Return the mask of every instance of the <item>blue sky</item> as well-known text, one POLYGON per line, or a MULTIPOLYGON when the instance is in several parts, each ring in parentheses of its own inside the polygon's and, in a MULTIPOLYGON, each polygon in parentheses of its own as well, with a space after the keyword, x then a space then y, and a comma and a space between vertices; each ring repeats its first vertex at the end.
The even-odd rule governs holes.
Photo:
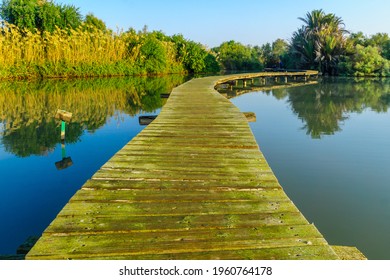
POLYGON ((166 35, 182 34, 187 38, 211 47, 217 46, 225 41, 232 40, 238 41, 246 45, 259 45, 276 40, 277 38, 288 39, 302 25, 298 18, 315 9, 322 9, 327 13, 333 13, 343 19, 347 30, 354 32, 361 31, 368 36, 380 32, 390 33, 390 0, 384 0, 280 0, 186 0, 111 0, 107 1, 97 0, 55 0, 56 3, 71 4, 80 8, 83 15, 90 13, 105 21, 109 28, 116 30, 121 29, 126 30, 131 27, 137 30, 141 30, 145 24, 151 30, 162 30, 166 35))

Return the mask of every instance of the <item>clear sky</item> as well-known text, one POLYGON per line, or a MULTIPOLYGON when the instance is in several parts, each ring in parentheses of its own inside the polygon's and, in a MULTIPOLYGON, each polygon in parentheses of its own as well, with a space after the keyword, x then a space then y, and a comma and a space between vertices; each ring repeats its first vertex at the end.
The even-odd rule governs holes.
POLYGON ((291 36, 302 24, 298 18, 315 9, 322 9, 327 13, 333 13, 343 19, 347 30, 354 32, 361 31, 368 36, 380 32, 390 33, 390 0, 384 0, 246 0, 104 0, 55 0, 56 3, 71 4, 79 8, 83 15, 91 13, 104 21, 113 30, 121 29, 126 30, 131 27, 140 31, 146 24, 149 30, 162 30, 166 35, 181 34, 186 38, 203 44, 210 47, 215 47, 225 41, 234 40, 244 44, 259 45, 281 38, 288 40, 291 36))

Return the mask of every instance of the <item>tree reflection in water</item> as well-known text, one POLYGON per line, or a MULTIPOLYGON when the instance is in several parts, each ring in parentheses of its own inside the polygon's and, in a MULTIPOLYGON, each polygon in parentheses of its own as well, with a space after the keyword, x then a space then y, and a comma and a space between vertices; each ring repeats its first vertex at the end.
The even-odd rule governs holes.
POLYGON ((390 79, 363 79, 341 78, 323 78, 318 83, 314 82, 308 84, 296 83, 280 85, 270 85, 244 90, 239 90, 228 92, 221 90, 228 98, 232 98, 248 92, 257 91, 262 91, 267 95, 271 95, 278 100, 286 99, 291 108, 292 112, 304 123, 303 129, 313 138, 320 138, 324 135, 331 135, 340 130, 343 122, 347 119, 349 113, 361 113, 366 109, 370 109, 376 112, 387 112, 390 105, 390 79))
POLYGON ((0 141, 6 151, 20 157, 27 157, 31 155, 42 155, 51 151, 60 141, 60 123, 54 119, 57 109, 63 109, 73 113, 72 122, 67 126, 66 143, 76 143, 85 130, 93 132, 105 124, 108 118, 114 116, 120 121, 120 113, 125 113, 131 116, 144 112, 152 112, 162 107, 166 99, 159 98, 161 93, 170 92, 172 88, 184 82, 186 77, 179 75, 171 75, 163 77, 139 77, 92 79, 62 80, 48 80, 37 82, 28 82, 20 81, 0 83, 0 120, 2 128, 0 136, 0 141))

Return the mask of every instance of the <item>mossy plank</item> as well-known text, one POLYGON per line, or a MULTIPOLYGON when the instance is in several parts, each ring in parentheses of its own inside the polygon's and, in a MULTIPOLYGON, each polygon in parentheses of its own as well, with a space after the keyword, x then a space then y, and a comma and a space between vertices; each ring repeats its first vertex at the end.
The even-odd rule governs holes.
POLYGON ((200 181, 195 180, 191 181, 187 180, 179 180, 175 181, 165 180, 125 180, 105 179, 97 180, 99 179, 89 180, 84 184, 83 188, 90 189, 129 190, 135 190, 147 188, 151 190, 159 190, 186 191, 190 189, 193 191, 205 191, 207 192, 211 190, 218 191, 234 191, 259 190, 266 188, 278 189, 281 188, 278 182, 273 178, 270 180, 242 181, 238 182, 226 181, 200 181))
POLYGON ((367 259, 356 247, 342 246, 331 246, 332 248, 342 261, 343 260, 367 260, 367 259))
POLYGON ((152 254, 132 255, 122 254, 100 255, 86 256, 82 259, 117 260, 125 260, 129 259, 138 260, 260 260, 321 260, 338 259, 328 245, 321 245, 319 246, 307 246, 295 247, 273 248, 253 249, 231 250, 216 250, 204 252, 167 253, 161 254, 156 253, 152 254))
POLYGON ((195 202, 208 201, 235 200, 249 200, 266 202, 264 201, 285 200, 288 198, 282 189, 265 189, 261 190, 257 189, 241 191, 228 190, 230 191, 208 189, 208 191, 195 191, 188 189, 183 191, 173 190, 138 189, 136 190, 91 190, 83 188, 77 192, 75 196, 73 196, 72 201, 86 201, 97 200, 101 201, 106 200, 108 201, 113 200, 131 200, 140 202, 141 201, 158 201, 162 202, 177 201, 191 201, 195 202))
POLYGON ((253 234, 252 238, 247 239, 243 237, 245 230, 238 230, 243 234, 234 238, 226 238, 224 234, 229 234, 229 230, 219 230, 221 231, 209 232, 197 231, 195 235, 187 236, 191 231, 182 231, 178 237, 177 232, 173 237, 171 232, 167 232, 166 235, 154 234, 145 235, 144 233, 130 234, 123 233, 117 234, 86 235, 70 236, 44 236, 47 242, 38 242, 34 247, 35 249, 33 253, 36 255, 45 255, 45 252, 56 252, 63 256, 67 256, 71 255, 75 258, 82 258, 87 255, 122 254, 140 255, 143 254, 162 254, 173 253, 196 252, 205 252, 217 250, 239 250, 269 248, 277 248, 303 246, 310 246, 327 245, 326 241, 322 237, 286 238, 267 239, 257 237, 253 231, 247 234, 253 234))
POLYGON ((115 216, 99 216, 101 215, 91 216, 77 215, 67 216, 59 215, 53 223, 46 229, 45 234, 60 234, 64 233, 71 234, 77 234, 81 232, 85 232, 132 231, 179 231, 191 229, 209 229, 238 228, 259 228, 265 226, 273 226, 286 224, 290 227, 294 227, 297 225, 307 225, 307 222, 300 212, 283 212, 279 213, 236 214, 185 215, 171 216, 151 216, 146 219, 142 216, 125 216, 121 215, 115 216))
POLYGON ((156 164, 176 166, 191 165, 191 167, 202 166, 207 164, 215 167, 236 166, 260 167, 269 166, 265 159, 257 158, 233 158, 223 157, 222 159, 214 157, 210 155, 194 155, 177 159, 177 154, 156 155, 152 155, 148 154, 144 155, 131 154, 125 155, 121 154, 117 154, 108 161, 104 166, 115 166, 116 164, 123 165, 125 163, 129 166, 143 167, 145 165, 152 164, 156 164))
POLYGON ((146 149, 139 145, 135 145, 130 147, 126 146, 120 151, 116 155, 130 156, 131 155, 145 156, 150 155, 162 157, 176 157, 177 162, 181 161, 183 157, 190 158, 196 158, 200 157, 207 158, 224 158, 247 159, 251 159, 262 158, 257 150, 253 149, 246 149, 244 154, 242 150, 236 149, 207 148, 203 147, 181 147, 178 150, 177 147, 169 146, 170 147, 155 146, 151 145, 146 149))
POLYGON ((269 173, 269 167, 266 163, 250 165, 239 164, 233 165, 227 164, 223 165, 224 160, 221 160, 221 164, 215 164, 207 162, 201 162, 199 161, 195 164, 191 164, 173 163, 168 161, 154 162, 146 162, 142 165, 136 162, 118 161, 112 160, 101 167, 101 170, 108 171, 116 171, 130 173, 139 173, 146 172, 150 173, 150 170, 154 170, 154 173, 164 172, 167 174, 170 172, 185 174, 206 173, 225 174, 242 174, 265 173, 269 173))
POLYGON ((82 214, 88 216, 92 216, 97 215, 101 216, 105 215, 110 216, 110 215, 145 216, 163 216, 170 215, 174 216, 185 215, 198 215, 221 214, 231 214, 272 213, 293 212, 298 211, 294 205, 288 200, 277 200, 265 202, 257 201, 242 201, 238 200, 234 201, 229 200, 211 201, 202 201, 198 203, 191 203, 187 201, 176 201, 168 203, 150 202, 139 202, 123 200, 111 201, 74 201, 71 199, 69 203, 62 209, 59 215, 78 215, 82 214))
MULTIPOLYGON (((259 148, 244 115, 229 101, 214 90, 215 84, 225 80, 240 77, 252 77, 257 74, 194 79, 174 89, 159 116, 147 127, 112 157, 71 199, 59 213, 27 256, 28 259, 339 259, 337 255, 314 226, 309 223, 285 194, 259 148)), ((270 72, 258 75, 270 76, 270 72)))
POLYGON ((213 173, 206 171, 193 171, 189 170, 181 172, 164 170, 153 170, 153 172, 148 172, 145 170, 133 170, 130 172, 126 172, 126 170, 117 170, 113 169, 109 170, 105 169, 101 169, 93 175, 92 179, 103 179, 112 178, 110 179, 135 180, 151 179, 160 180, 222 180, 238 181, 253 180, 266 180, 275 178, 273 173, 269 171, 265 171, 253 173, 241 173, 237 172, 233 174, 228 174, 228 172, 223 172, 213 173), (230 179, 226 177, 230 175, 230 179))
MULTIPOLYGON (((288 243, 298 243, 310 245, 315 244, 308 239, 318 239, 323 237, 313 225, 296 225, 292 226, 278 225, 273 225, 250 227, 231 227, 227 225, 218 228, 212 227, 192 227, 185 219, 195 219, 187 216, 180 222, 184 223, 184 227, 172 229, 150 229, 146 228, 140 223, 137 229, 127 230, 126 229, 116 230, 112 229, 104 230, 97 228, 94 230, 88 228, 88 223, 80 222, 81 226, 80 231, 68 232, 45 232, 47 238, 72 239, 72 236, 87 236, 95 245, 96 241, 92 239, 103 239, 105 235, 110 235, 110 239, 115 240, 119 240, 125 236, 128 242, 133 243, 132 247, 136 247, 135 243, 147 243, 155 241, 164 242, 189 241, 205 242, 224 241, 246 241, 255 239, 263 241, 279 239, 284 240, 288 243)), ((121 224, 117 226, 123 227, 121 224)), ((317 243, 321 242, 319 239, 317 243)))

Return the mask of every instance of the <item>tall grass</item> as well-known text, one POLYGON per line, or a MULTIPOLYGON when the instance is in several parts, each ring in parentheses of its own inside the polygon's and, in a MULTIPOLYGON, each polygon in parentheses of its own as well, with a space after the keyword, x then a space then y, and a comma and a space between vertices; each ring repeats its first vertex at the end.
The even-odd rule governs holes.
POLYGON ((169 41, 155 40, 162 51, 154 57, 142 52, 153 39, 153 34, 138 34, 130 32, 104 32, 92 26, 82 25, 75 30, 57 29, 52 32, 32 32, 26 29, 22 30, 16 26, 2 21, 0 31, 0 79, 9 78, 65 77, 106 76, 148 74, 161 74, 186 72, 183 66, 176 58, 175 44, 169 41), (158 69, 153 69, 153 65, 158 65, 158 69), (160 63, 154 63, 153 59, 160 63))

